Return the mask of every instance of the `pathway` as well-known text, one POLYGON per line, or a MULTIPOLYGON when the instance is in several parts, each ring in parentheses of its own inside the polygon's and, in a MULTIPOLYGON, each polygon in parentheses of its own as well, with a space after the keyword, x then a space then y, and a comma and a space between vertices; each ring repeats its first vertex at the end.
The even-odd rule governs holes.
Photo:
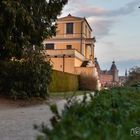
MULTIPOLYGON (((36 130, 34 130, 33 125, 35 124, 39 125, 43 122, 49 125, 50 123, 50 121, 49 121, 52 116, 52 112, 50 110, 48 105, 46 104, 42 104, 44 105, 40 105, 29 107, 22 107, 18 108, 12 107, 8 107, 6 108, 3 106, 0 107, 0 140, 35 140, 38 133, 38 131, 36 130)), ((64 105, 67 102, 64 100, 59 100, 61 101, 57 101, 59 112, 63 109, 64 105)), ((81 100, 83 96, 79 96, 77 97, 78 101, 79 99, 81 100)))

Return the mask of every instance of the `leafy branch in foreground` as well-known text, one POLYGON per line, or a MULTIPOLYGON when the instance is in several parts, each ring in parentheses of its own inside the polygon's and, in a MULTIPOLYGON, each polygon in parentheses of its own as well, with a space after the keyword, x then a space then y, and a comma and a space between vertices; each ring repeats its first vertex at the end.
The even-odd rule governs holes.
POLYGON ((67 2, 67 0, 16 0, 1 0, 0 3, 0 59, 8 59, 14 56, 17 58, 20 58, 25 47, 26 48, 32 48, 34 44, 36 46, 40 46, 40 45, 44 39, 50 37, 55 34, 56 25, 55 27, 54 23, 56 20, 58 15, 60 15, 63 7, 67 2))
MULTIPOLYGON (((41 133, 42 131, 44 135, 40 140, 75 140, 94 140, 92 139, 98 140, 102 139, 107 140, 124 140, 126 139, 131 140, 133 136, 130 136, 130 132, 131 128, 133 128, 137 127, 140 123, 140 91, 139 89, 131 88, 123 88, 119 89, 115 88, 115 89, 101 91, 93 96, 90 101, 86 102, 85 101, 78 103, 80 102, 73 102, 70 107, 66 108, 63 111, 61 117, 51 128, 45 125, 43 125, 43 129, 41 129, 41 133)), ((133 138, 134 140, 138 140, 138 137, 134 136, 133 138)), ((57 111, 53 111, 56 113, 56 118, 57 116, 57 111)), ((53 110, 56 110, 56 106, 54 108, 53 110)))

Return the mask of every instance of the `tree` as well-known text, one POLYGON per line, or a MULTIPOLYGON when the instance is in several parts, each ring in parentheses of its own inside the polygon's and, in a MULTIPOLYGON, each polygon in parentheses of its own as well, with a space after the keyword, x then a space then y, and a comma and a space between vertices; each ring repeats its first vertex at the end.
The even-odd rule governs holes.
POLYGON ((0 59, 10 58, 13 56, 20 58, 24 49, 28 47, 32 47, 33 45, 38 46, 40 46, 45 37, 46 38, 50 37, 55 34, 55 30, 56 28, 54 24, 53 24, 57 18, 57 16, 61 14, 61 11, 63 7, 67 2, 67 0, 1 0, 0 3, 0 59))
POLYGON ((128 84, 126 85, 140 85, 140 67, 134 67, 130 69, 128 78, 126 83, 128 84))

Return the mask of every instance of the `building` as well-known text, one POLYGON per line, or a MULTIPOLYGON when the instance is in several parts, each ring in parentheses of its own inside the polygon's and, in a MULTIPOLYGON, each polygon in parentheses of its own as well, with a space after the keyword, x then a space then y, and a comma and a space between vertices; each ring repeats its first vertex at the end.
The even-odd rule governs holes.
POLYGON ((101 84, 102 87, 108 87, 119 86, 119 78, 117 66, 116 67, 115 61, 113 61, 111 66, 109 70, 101 70, 100 66, 97 60, 97 58, 95 58, 95 65, 98 71, 99 75, 99 77, 101 84))
POLYGON ((57 25, 56 35, 49 39, 44 40, 43 42, 45 51, 44 51, 46 55, 50 58, 53 66, 53 69, 60 71, 74 74, 78 74, 78 75, 82 73, 87 74, 91 76, 99 78, 98 77, 98 73, 94 63, 94 50, 95 44, 94 46, 95 40, 96 42, 95 37, 91 37, 92 30, 89 24, 85 18, 77 17, 75 17, 69 14, 68 16, 61 18, 58 19, 56 23, 57 25))

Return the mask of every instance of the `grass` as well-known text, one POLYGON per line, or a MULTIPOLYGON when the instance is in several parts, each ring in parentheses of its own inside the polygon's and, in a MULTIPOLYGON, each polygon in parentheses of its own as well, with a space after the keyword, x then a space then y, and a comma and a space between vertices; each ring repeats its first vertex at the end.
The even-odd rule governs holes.
POLYGON ((75 91, 63 92, 50 92, 50 98, 65 98, 63 99, 69 98, 73 96, 84 95, 86 93, 92 92, 90 91, 83 91, 77 90, 79 91, 75 91))

